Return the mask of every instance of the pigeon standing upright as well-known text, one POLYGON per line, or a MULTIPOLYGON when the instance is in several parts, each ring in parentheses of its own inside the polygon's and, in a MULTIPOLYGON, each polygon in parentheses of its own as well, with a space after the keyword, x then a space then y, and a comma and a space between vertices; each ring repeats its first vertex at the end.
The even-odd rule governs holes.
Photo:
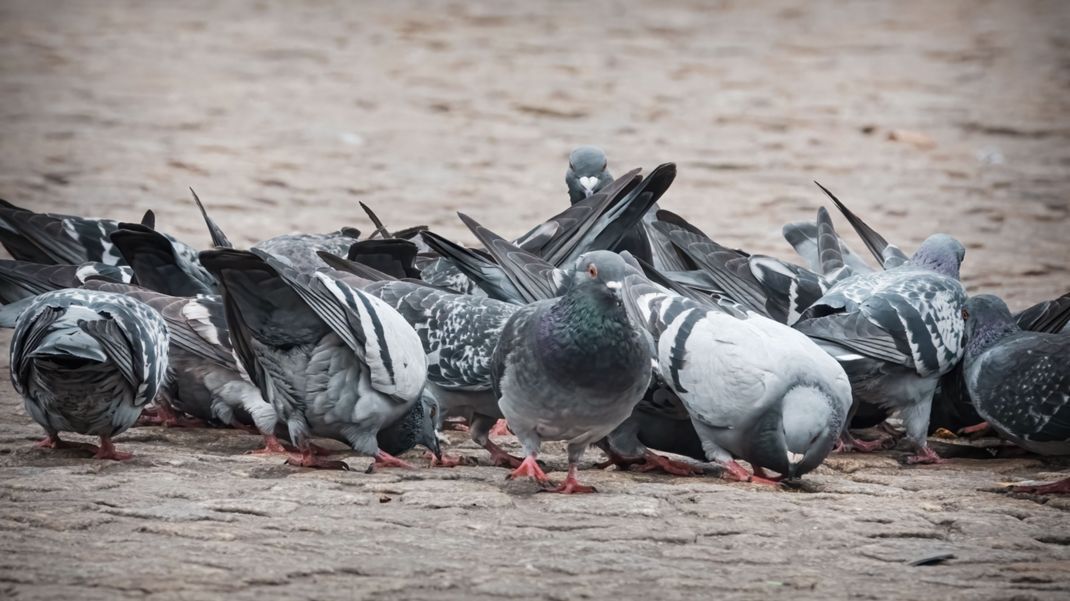
POLYGON ((114 293, 72 289, 51 292, 38 296, 18 319, 11 344, 10 371, 15 390, 23 396, 26 410, 46 431, 48 437, 38 445, 53 448, 64 445, 59 432, 72 432, 100 437, 100 445, 95 452, 98 459, 124 460, 133 455, 115 450, 111 439, 135 423, 142 410, 165 384, 168 368, 168 330, 162 318, 151 308, 133 299, 114 293))
MULTIPOLYGON (((397 312, 378 299, 350 286, 325 270, 303 275, 267 253, 225 249, 202 252, 201 260, 221 284, 231 340, 247 373, 273 406, 299 452, 288 459, 289 463, 311 467, 346 468, 341 462, 327 462, 314 455, 310 439, 315 435, 347 442, 355 451, 375 458, 375 465, 412 467, 380 447, 377 438, 382 430, 422 408, 419 403, 426 378, 426 359, 418 336, 397 312)), ((433 429, 421 441, 437 456, 441 454, 433 429)))
MULTIPOLYGON (((1070 335, 1023 331, 1016 323, 1005 303, 994 295, 976 295, 966 303, 966 348, 963 363, 967 388, 979 415, 1003 437, 1032 452, 1045 455, 1070 455, 1070 335)), ((1019 487, 1023 491, 1041 493, 1070 493, 1070 477, 1048 485, 1019 487)))
POLYGON ((578 258, 568 289, 560 299, 535 302, 516 311, 505 325, 492 360, 493 387, 503 414, 522 445, 526 459, 509 477, 531 477, 544 486, 551 484, 536 459, 542 440, 567 440, 568 476, 554 492, 569 493, 595 492, 592 487, 580 485, 576 478, 577 465, 587 446, 599 440, 627 419, 647 388, 651 376, 652 342, 631 323, 620 296, 621 279, 632 269, 617 255, 607 251, 594 251, 578 258))

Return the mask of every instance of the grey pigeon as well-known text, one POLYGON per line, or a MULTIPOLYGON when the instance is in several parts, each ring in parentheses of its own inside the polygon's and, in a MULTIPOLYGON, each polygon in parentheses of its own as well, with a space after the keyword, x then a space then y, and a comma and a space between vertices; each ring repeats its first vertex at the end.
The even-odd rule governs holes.
POLYGON ((122 460, 132 456, 115 450, 111 439, 135 423, 144 408, 165 384, 168 368, 168 330, 162 318, 151 308, 133 299, 114 293, 72 289, 51 292, 38 296, 18 319, 12 340, 10 357, 11 377, 15 390, 23 396, 25 408, 32 418, 45 429, 48 437, 38 445, 53 448, 64 445, 59 432, 72 432, 100 437, 100 445, 96 452, 96 458, 122 460))
POLYGON ((707 459, 725 469, 724 477, 746 481, 765 478, 764 468, 774 470, 782 477, 795 478, 815 469, 827 456, 841 432, 851 405, 850 382, 840 365, 809 338, 787 326, 752 312, 727 311, 712 303, 701 303, 660 289, 636 274, 624 280, 624 295, 629 306, 655 339, 658 373, 687 410, 707 459), (754 477, 734 459, 743 458, 754 467, 754 477))
POLYGON ((601 439, 629 417, 650 382, 652 350, 648 339, 631 323, 620 297, 621 278, 633 269, 617 255, 603 250, 582 255, 574 268, 572 283, 562 298, 536 302, 517 310, 505 325, 492 360, 493 387, 503 414, 524 448, 525 460, 509 477, 531 477, 544 486, 551 484, 535 459, 543 440, 566 440, 569 466, 567 478, 554 492, 571 493, 594 492, 593 488, 578 484, 576 477, 577 465, 587 446, 601 439))
POLYGON ((128 283, 133 280, 133 270, 126 266, 109 265, 97 262, 90 262, 76 265, 56 264, 42 264, 16 260, 0 260, 0 303, 9 304, 55 290, 78 287, 91 278, 97 278, 119 282, 128 283))
MULTIPOLYGON (((1003 437, 1030 451, 1045 455, 1070 455, 1070 335, 1022 331, 1016 323, 1005 303, 994 295, 976 295, 966 303, 966 347, 963 365, 968 389, 978 413, 1003 437)), ((1070 493, 1070 478, 1042 487, 1027 487, 1031 492, 1048 493, 1070 493)))
POLYGON ((569 155, 569 165, 565 178, 570 200, 574 204, 587 198, 596 193, 614 180, 608 170, 608 160, 604 150, 594 146, 581 146, 574 149, 569 155))
POLYGON ((175 297, 134 286, 107 282, 91 281, 86 284, 87 289, 118 293, 140 301, 157 311, 166 323, 170 334, 169 351, 170 378, 154 402, 163 414, 157 417, 163 423, 177 423, 178 415, 169 415, 168 410, 191 416, 199 420, 235 427, 254 427, 265 437, 265 452, 284 452, 275 434, 277 416, 274 407, 266 401, 239 363, 234 352, 226 322, 223 302, 220 296, 175 297))
MULTIPOLYGON (((938 429, 942 428, 954 433, 965 433, 985 430, 987 425, 977 412, 968 392, 963 367, 964 361, 960 361, 953 370, 942 376, 933 400, 929 428, 930 435, 938 429)), ((1070 292, 1055 299, 1040 302, 1014 315, 1014 322, 1020 330, 1045 333, 1065 332, 1064 328, 1070 320, 1070 292)))
MULTIPOLYGON (((326 271, 300 274, 268 254, 223 249, 203 252, 200 259, 221 283, 232 342, 247 373, 274 407, 299 453, 290 457, 289 462, 300 466, 345 468, 340 462, 326 462, 314 455, 310 438, 316 436, 344 441, 359 453, 376 458, 374 466, 410 466, 379 447, 378 433, 414 411, 423 411, 419 401, 426 378, 426 358, 418 335, 396 311, 377 298, 350 286, 326 271)), ((431 424, 422 442, 438 456, 440 452, 431 414, 426 421, 431 424)))
MULTIPOLYGON (((840 281, 806 311, 794 327, 816 340, 841 363, 851 380, 856 402, 899 411, 905 425, 907 437, 918 453, 906 459, 911 463, 934 463, 940 459, 928 446, 926 438, 932 399, 940 377, 950 371, 962 356, 963 316, 966 294, 959 280, 959 268, 966 250, 956 239, 943 234, 928 237, 907 262, 886 271, 856 275, 840 281)), ((849 444, 860 445, 847 434, 849 444)))
MULTIPOLYGON (((5 201, 0 201, 0 241, 15 259, 46 264, 83 264, 89 262, 98 262, 110 265, 124 265, 124 259, 110 240, 110 235, 123 225, 118 221, 56 214, 37 213, 15 206, 5 201)), ((198 264, 196 251, 188 245, 164 233, 177 259, 190 272, 199 271, 206 276, 198 264)), ((143 219, 141 225, 150 229, 155 225, 155 220, 150 210, 143 219)))

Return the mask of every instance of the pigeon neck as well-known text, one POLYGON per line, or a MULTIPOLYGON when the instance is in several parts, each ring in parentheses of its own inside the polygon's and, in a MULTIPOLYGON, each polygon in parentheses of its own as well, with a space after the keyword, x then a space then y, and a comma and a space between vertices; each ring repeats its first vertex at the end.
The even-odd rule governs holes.
POLYGON ((976 357, 1005 337, 1020 331, 1020 329, 1015 323, 1007 321, 988 324, 978 328, 969 334, 966 346, 966 357, 972 359, 976 357))

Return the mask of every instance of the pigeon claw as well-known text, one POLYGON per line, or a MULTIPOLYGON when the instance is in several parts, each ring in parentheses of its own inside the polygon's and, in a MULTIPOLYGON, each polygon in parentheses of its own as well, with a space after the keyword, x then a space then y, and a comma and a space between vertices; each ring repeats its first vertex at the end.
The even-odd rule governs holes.
POLYGON ((569 464, 568 473, 565 480, 558 486, 554 488, 545 490, 545 492, 549 492, 561 494, 589 494, 597 492, 596 488, 592 486, 581 485, 578 481, 576 476, 577 468, 575 464, 569 464))
POLYGON ((511 480, 519 478, 528 478, 533 480, 542 486, 546 487, 551 485, 550 481, 539 465, 534 454, 525 458, 517 468, 505 478, 511 480))
POLYGON ((492 460, 494 466, 503 467, 517 468, 521 466, 524 460, 519 457, 514 456, 508 453, 492 442, 488 440, 485 449, 490 453, 492 460))
POLYGON ((643 461, 634 465, 633 469, 640 472, 661 471, 670 475, 683 476, 689 476, 700 475, 703 473, 700 468, 681 461, 674 460, 647 450, 643 456, 643 461))
POLYGON ((971 436, 975 434, 982 435, 988 432, 992 428, 987 421, 983 421, 977 424, 961 428, 956 432, 958 436, 963 437, 971 436))
POLYGON ((349 471, 349 466, 345 462, 336 460, 326 460, 314 454, 310 449, 297 453, 290 453, 285 463, 289 465, 318 469, 349 471))
POLYGON ((117 451, 114 446, 109 437, 101 437, 100 441, 101 443, 94 456, 95 459, 105 459, 119 461, 128 460, 134 458, 132 453, 117 451))
POLYGON ((379 449, 375 454, 373 463, 368 468, 368 473, 372 473, 380 469, 389 467, 407 469, 417 469, 415 465, 393 456, 379 449))
POLYGON ((936 464, 944 463, 944 461, 938 454, 929 447, 925 446, 918 450, 916 454, 907 456, 902 459, 902 462, 907 465, 936 464))
POLYGON ((886 439, 882 438, 871 441, 860 440, 848 434, 844 434, 841 440, 841 444, 840 448, 841 452, 847 452, 851 450, 862 453, 872 453, 883 449, 886 439))
POLYGON ((499 419, 491 429, 489 434, 495 436, 505 436, 511 434, 511 432, 508 427, 507 421, 503 419, 499 419))
POLYGON ((1017 485, 1009 487, 1011 492, 1041 495, 1054 494, 1070 494, 1070 478, 1065 478, 1054 482, 1039 484, 1017 485))
POLYGON ((206 423, 202 420, 195 418, 182 417, 175 410, 165 403, 160 403, 154 410, 148 409, 143 411, 136 423, 139 426, 159 426, 167 428, 171 427, 192 428, 198 428, 205 427, 206 423))
POLYGON ((275 435, 264 435, 264 447, 260 449, 248 451, 244 454, 249 455, 264 455, 287 454, 291 451, 284 446, 275 435))
POLYGON ((429 467, 436 467, 449 468, 471 464, 471 458, 459 455, 453 456, 443 453, 440 457, 431 452, 427 452, 424 456, 430 459, 429 467))

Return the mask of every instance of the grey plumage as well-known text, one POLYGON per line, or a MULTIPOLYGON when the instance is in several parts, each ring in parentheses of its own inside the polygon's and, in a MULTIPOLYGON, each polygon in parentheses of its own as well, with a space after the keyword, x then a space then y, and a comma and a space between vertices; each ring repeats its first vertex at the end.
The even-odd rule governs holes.
POLYGON ((42 264, 16 260, 0 260, 0 303, 7 304, 55 290, 78 287, 91 278, 98 278, 125 283, 131 282, 134 276, 133 271, 128 267, 92 262, 76 265, 42 264))
POLYGON ((240 365, 234 352, 226 322, 223 302, 220 296, 175 297, 134 286, 93 281, 86 284, 87 289, 118 293, 140 301, 157 311, 166 323, 169 331, 169 367, 171 376, 155 402, 166 403, 176 411, 205 421, 231 426, 255 426, 272 444, 274 440, 277 415, 271 404, 266 401, 240 365))
POLYGON ((817 467, 826 457, 840 433, 851 404, 850 384, 842 368, 816 344, 795 330, 757 314, 721 311, 714 303, 702 304, 658 288, 640 276, 629 276, 624 285, 626 302, 656 341, 658 372, 686 409, 703 448, 705 458, 725 468, 731 477, 747 479, 751 476, 733 460, 741 457, 757 468, 769 468, 786 477, 798 477, 817 467))
POLYGON ((347 443, 355 450, 386 464, 398 461, 378 447, 377 434, 385 427, 403 418, 418 403, 426 378, 426 360, 418 335, 392 307, 324 271, 301 275, 270 255, 231 250, 202 252, 202 260, 223 286, 227 319, 235 349, 245 369, 285 423, 292 441, 302 452, 299 465, 318 465, 309 445, 311 436, 330 437, 347 443))
POLYGON ((601 439, 628 418, 649 384, 652 354, 649 342, 632 324, 619 297, 620 280, 633 269, 617 255, 602 250, 581 256, 573 270, 573 279, 563 297, 529 304, 515 312, 506 324, 493 357, 493 384, 500 408, 523 446, 526 458, 512 476, 529 476, 546 485, 548 481, 535 461, 542 440, 564 440, 568 442, 569 475, 558 492, 591 492, 576 482, 576 465, 588 445, 601 439))
POLYGON ((571 152, 569 158, 569 166, 566 172, 565 179, 569 194, 570 201, 574 204, 585 199, 598 192, 614 180, 608 169, 608 160, 604 151, 596 146, 579 146, 571 152))
POLYGON ((911 461, 934 461, 939 459, 927 448, 926 437, 932 399, 939 378, 952 369, 962 356, 963 317, 962 312, 966 299, 965 291, 958 279, 959 267, 965 252, 961 244, 949 236, 938 234, 928 238, 905 264, 884 271, 853 276, 839 282, 803 314, 795 327, 817 341, 842 364, 851 379, 856 401, 900 411, 909 438, 919 453, 911 461))
POLYGON ((967 342, 963 366, 968 390, 978 412, 1000 435, 1030 451, 1047 455, 1070 455, 1070 335, 1023 331, 1017 324, 1003 301, 991 295, 977 295, 967 302, 966 338, 967 342))
POLYGON ((50 292, 39 296, 18 319, 12 341, 10 359, 12 383, 23 397, 26 410, 46 431, 50 445, 60 445, 59 433, 64 431, 97 436, 102 440, 97 457, 119 459, 127 455, 115 452, 110 439, 133 425, 144 408, 164 385, 168 368, 168 330, 163 320, 154 310, 135 300, 113 293, 74 289, 50 292))

